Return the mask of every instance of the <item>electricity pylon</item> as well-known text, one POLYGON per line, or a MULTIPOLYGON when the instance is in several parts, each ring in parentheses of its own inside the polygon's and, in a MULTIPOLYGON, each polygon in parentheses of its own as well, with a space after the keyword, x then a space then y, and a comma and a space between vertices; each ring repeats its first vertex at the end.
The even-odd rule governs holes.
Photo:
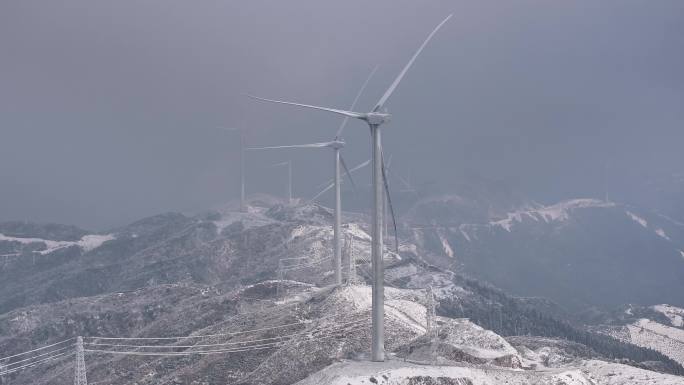
POLYGON ((353 235, 350 235, 348 244, 347 249, 349 266, 348 267, 348 276, 347 285, 355 285, 358 281, 356 275, 356 264, 355 257, 353 251, 353 235))
POLYGON ((429 335, 433 334, 434 324, 435 324, 436 312, 435 310, 436 306, 433 291, 430 285, 427 290, 426 297, 427 302, 426 309, 426 334, 429 335))
POLYGON ((84 357, 84 353, 83 340, 81 336, 78 336, 76 342, 76 357, 75 370, 74 385, 87 385, 86 370, 84 357))

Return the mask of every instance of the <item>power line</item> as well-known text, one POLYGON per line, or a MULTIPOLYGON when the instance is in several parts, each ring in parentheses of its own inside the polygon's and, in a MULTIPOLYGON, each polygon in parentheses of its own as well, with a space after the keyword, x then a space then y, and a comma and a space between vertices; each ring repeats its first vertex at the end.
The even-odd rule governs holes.
MULTIPOLYGON (((240 352, 269 349, 275 348, 282 345, 284 341, 281 342, 277 342, 257 345, 236 349, 224 349, 200 351, 180 352, 151 352, 129 351, 117 351, 93 349, 85 349, 86 352, 90 352, 108 354, 128 355, 149 356, 182 356, 220 354, 240 352)), ((319 339, 339 336, 345 330, 336 330, 331 332, 325 333, 318 336, 312 337, 312 339, 319 339)))
POLYGON ((34 359, 48 355, 62 351, 73 347, 69 345, 62 348, 54 350, 21 360, 6 364, 3 364, 3 369, 7 369, 11 366, 24 362, 34 360, 34 359))
POLYGON ((103 340, 169 340, 190 339, 205 338, 227 336, 231 336, 252 333, 265 330, 270 330, 284 328, 314 322, 310 320, 304 321, 287 324, 264 328, 247 330, 238 332, 223 333, 204 335, 183 336, 169 337, 83 337, 88 339, 103 340))
POLYGON ((74 352, 65 352, 56 355, 45 358, 35 362, 24 365, 21 366, 7 371, 0 372, 0 376, 16 372, 26 368, 34 366, 40 363, 42 363, 48 361, 53 360, 59 357, 66 356, 74 354, 74 352))
POLYGON ((0 362, 6 359, 9 359, 23 355, 25 355, 33 352, 42 350, 68 342, 74 340, 73 336, 72 338, 67 339, 56 343, 31 350, 25 352, 19 353, 9 356, 0 358, 0 362))
MULTIPOLYGON (((182 345, 144 345, 124 344, 90 343, 85 343, 86 346, 92 346, 126 347, 143 348, 166 348, 170 349, 175 348, 187 348, 210 347, 220 346, 239 345, 248 345, 253 343, 277 340, 289 339, 296 336, 310 334, 313 332, 319 332, 320 330, 307 331, 285 335, 259 339, 240 341, 235 341, 222 343, 208 344, 182 345)), ((322 330, 327 330, 328 328, 345 326, 352 324, 357 324, 366 321, 363 319, 358 319, 353 321, 341 324, 333 325, 327 327, 322 330)))
POLYGON ((287 324, 255 329, 245 330, 237 332, 220 333, 203 335, 182 336, 168 337, 83 337, 84 339, 109 340, 166 340, 189 339, 204 338, 239 335, 257 332, 260 331, 277 329, 304 324, 309 324, 314 322, 335 317, 339 315, 329 315, 331 316, 322 317, 310 320, 306 320, 287 324))
POLYGON ((256 345, 239 349, 223 349, 187 352, 151 352, 129 351, 99 350, 101 349, 85 349, 86 352, 92 352, 114 354, 132 355, 151 356, 161 355, 162 356, 177 356, 202 355, 239 352, 272 348, 276 347, 281 342, 275 342, 273 343, 256 345))
POLYGON ((286 271, 299 270, 310 267, 313 267, 327 261, 331 259, 330 255, 329 257, 322 258, 308 263, 302 264, 283 267, 281 271, 286 272, 286 271))

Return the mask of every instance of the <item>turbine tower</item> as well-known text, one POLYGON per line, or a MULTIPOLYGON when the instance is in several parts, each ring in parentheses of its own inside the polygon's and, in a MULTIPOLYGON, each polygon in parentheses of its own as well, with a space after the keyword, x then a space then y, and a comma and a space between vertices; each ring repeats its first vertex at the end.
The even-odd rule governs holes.
MULTIPOLYGON (((343 166, 352 185, 354 184, 350 171, 339 151, 344 147, 345 142, 340 138, 349 118, 345 117, 337 131, 333 141, 320 143, 315 143, 296 145, 253 147, 247 148, 247 150, 291 149, 298 148, 329 148, 333 150, 334 163, 333 180, 333 185, 335 189, 335 202, 334 213, 333 236, 333 259, 334 281, 337 286, 342 284, 341 258, 342 250, 341 221, 342 212, 341 205, 341 185, 340 164, 343 166)), ((359 98, 372 77, 377 70, 377 65, 369 75, 360 89, 351 105, 350 109, 354 109, 359 98)), ((315 199, 327 190, 327 188, 313 198, 315 199)))
POLYGON ((349 118, 355 118, 365 121, 369 126, 372 139, 372 153, 373 167, 372 172, 373 194, 372 219, 372 245, 371 252, 373 276, 372 297, 372 334, 371 357, 372 361, 384 361, 385 357, 384 350, 384 277, 383 254, 383 192, 388 193, 386 183, 382 150, 381 132, 380 128, 382 124, 389 122, 391 115, 386 112, 380 112, 383 107, 415 60, 435 34, 453 15, 449 15, 431 32, 393 82, 370 112, 364 113, 345 110, 263 98, 247 95, 253 98, 264 101, 320 110, 339 114, 349 118))
POLYGON ((240 138, 240 212, 246 212, 247 210, 245 191, 245 137, 243 129, 238 128, 234 128, 218 127, 228 131, 234 131, 239 132, 240 138))

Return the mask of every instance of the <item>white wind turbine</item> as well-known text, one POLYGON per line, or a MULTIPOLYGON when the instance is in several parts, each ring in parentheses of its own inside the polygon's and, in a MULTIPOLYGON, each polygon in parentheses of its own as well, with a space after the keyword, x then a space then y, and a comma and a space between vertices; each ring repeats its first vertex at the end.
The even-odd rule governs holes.
POLYGON ((245 200, 246 199, 245 194, 245 137, 243 129, 237 128, 217 127, 226 131, 239 132, 240 138, 240 212, 247 212, 247 206, 245 200))
MULTIPOLYGON (((354 184, 350 171, 339 151, 344 147, 345 143, 342 139, 342 134, 349 118, 345 117, 337 131, 333 141, 327 142, 293 145, 254 147, 247 148, 247 150, 293 149, 298 148, 329 148, 333 150, 334 162, 334 181, 331 187, 335 187, 335 202, 333 232, 333 260, 334 278, 335 284, 342 285, 341 258, 342 241, 341 232, 341 191, 340 163, 343 167, 352 185, 354 184)), ((352 103, 350 109, 354 109, 356 104, 378 67, 376 66, 366 79, 352 103)), ((328 187, 311 200, 313 200, 329 189, 328 187)))
POLYGON ((372 156, 373 168, 372 172, 373 194, 372 223, 372 243, 371 252, 373 276, 372 297, 372 331, 371 360, 376 361, 384 361, 384 286, 383 247, 383 194, 386 190, 384 166, 382 151, 380 126, 390 121, 390 114, 386 112, 380 112, 383 107, 415 60, 433 36, 453 15, 449 15, 432 31, 370 112, 364 113, 270 99, 261 98, 249 95, 248 96, 259 100, 326 111, 342 115, 348 118, 355 118, 365 121, 369 126, 372 138, 372 156))

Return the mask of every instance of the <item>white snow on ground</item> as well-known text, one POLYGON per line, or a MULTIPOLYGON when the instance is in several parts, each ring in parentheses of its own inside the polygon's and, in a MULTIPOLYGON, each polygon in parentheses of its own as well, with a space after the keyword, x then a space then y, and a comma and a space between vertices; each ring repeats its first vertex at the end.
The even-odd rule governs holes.
POLYGON ((659 228, 655 230, 655 233, 659 236, 667 240, 671 240, 670 239, 662 228, 659 228))
POLYGON ((415 333, 422 334, 426 333, 426 327, 425 325, 427 312, 425 307, 412 301, 402 300, 390 300, 385 302, 385 317, 391 317, 412 329, 415 333))
POLYGON ((76 243, 86 252, 93 250, 101 246, 104 242, 116 239, 113 234, 106 235, 85 235, 76 243))
POLYGON ((633 220, 642 226, 642 227, 647 228, 648 226, 648 222, 644 219, 629 211, 626 211, 626 214, 633 220))
POLYGON ((353 236, 354 237, 361 240, 370 241, 371 239, 370 235, 363 230, 359 224, 355 223, 349 223, 346 227, 346 233, 353 236))
POLYGON ((514 223, 523 221, 523 219, 528 218, 537 221, 541 220, 545 222, 561 221, 568 220, 570 212, 576 209, 596 207, 614 207, 615 203, 591 199, 575 199, 573 200, 563 201, 553 205, 549 206, 527 207, 521 210, 508 213, 506 218, 496 221, 490 222, 490 225, 501 227, 507 231, 510 232, 514 223))
POLYGON ((443 231, 443 230, 439 229, 438 228, 437 233, 441 242, 444 253, 448 256, 452 258, 454 258, 454 253, 452 248, 448 240, 443 231))
POLYGON ((626 326, 629 333, 629 342, 633 343, 639 346, 650 348, 658 351, 662 353, 683 365, 684 365, 684 330, 668 326, 646 319, 640 319, 634 323, 626 326))
POLYGON ((110 234, 106 235, 97 235, 95 234, 83 236, 79 241, 57 241, 38 238, 29 238, 5 236, 6 235, 0 233, 0 241, 17 242, 22 244, 43 243, 46 248, 35 252, 44 255, 51 253, 58 250, 73 246, 78 246, 85 252, 93 250, 101 246, 104 242, 115 239, 114 235, 110 234))
POLYGON ((662 385, 684 385, 684 377, 677 376, 645 370, 626 365, 596 360, 589 360, 582 363, 580 368, 585 375, 592 381, 591 384, 604 385, 639 385, 643 384, 662 385))
MULTIPOLYGON (((425 308, 417 302, 411 301, 420 295, 425 295, 419 291, 415 290, 400 289, 389 287, 385 287, 385 303, 390 304, 396 309, 417 320, 425 317, 425 308)), ((352 285, 343 287, 335 291, 333 295, 329 297, 331 301, 336 303, 336 306, 344 306, 342 303, 349 305, 356 311, 370 310, 371 306, 371 295, 372 291, 371 286, 361 285, 352 285)))
POLYGON ((677 307, 665 304, 657 305, 651 306, 654 310, 663 314, 669 318, 673 326, 680 327, 684 327, 684 309, 677 307))
POLYGON ((504 338, 493 332, 485 329, 473 323, 466 319, 456 319, 440 318, 444 324, 440 328, 440 342, 451 345, 474 357, 485 359, 493 359, 501 357, 513 355, 517 356, 517 350, 507 342, 504 338), (447 336, 442 338, 443 331, 447 336))
POLYGON ((470 236, 465 230, 466 225, 465 224, 461 224, 460 226, 459 224, 459 230, 465 239, 469 242, 471 242, 471 238, 470 236))
POLYGON ((529 371, 475 367, 420 365, 394 360, 384 362, 354 361, 343 361, 329 366, 297 383, 297 385, 368 385, 447 384, 498 385, 504 384, 513 385, 678 385, 684 384, 684 378, 640 369, 624 365, 594 360, 586 361, 575 367, 537 371, 529 371))
POLYGON ((217 227, 219 233, 225 228, 234 223, 241 222, 245 228, 248 228, 267 225, 276 222, 262 214, 267 210, 265 208, 248 206, 248 212, 232 211, 227 210, 221 213, 221 218, 213 222, 217 227))

